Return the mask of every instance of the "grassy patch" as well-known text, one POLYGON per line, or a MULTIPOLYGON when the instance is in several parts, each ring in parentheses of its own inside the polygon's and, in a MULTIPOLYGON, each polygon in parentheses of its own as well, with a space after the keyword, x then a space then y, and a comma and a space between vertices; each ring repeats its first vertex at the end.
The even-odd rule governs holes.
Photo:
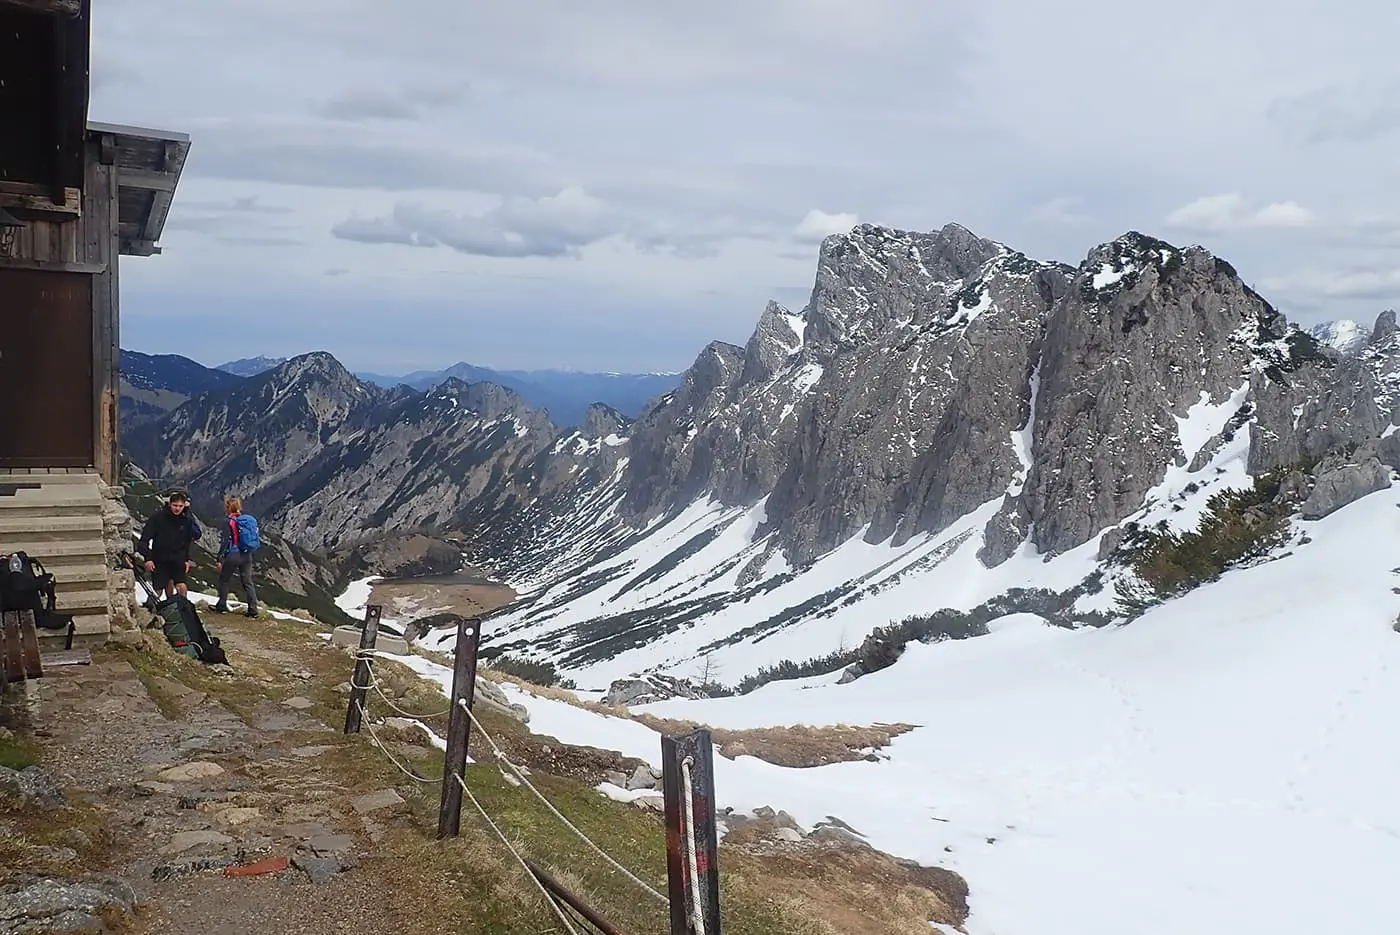
POLYGON ((804 768, 865 759, 875 750, 888 745, 895 737, 914 729, 914 725, 898 724, 808 726, 802 725, 736 730, 710 727, 693 721, 661 718, 650 714, 633 714, 625 708, 612 707, 597 701, 580 699, 571 692, 557 687, 536 685, 514 676, 506 675, 500 680, 512 682, 538 695, 586 709, 604 716, 624 718, 641 723, 661 734, 676 735, 689 733, 699 727, 708 727, 717 752, 731 759, 747 754, 779 766, 804 768))
POLYGON ((39 760, 38 748, 31 742, 13 733, 0 734, 0 767, 4 767, 14 770, 21 770, 36 764, 39 760))
POLYGON ((535 685, 550 687, 557 686, 568 689, 576 686, 568 679, 562 682, 553 662, 526 660, 504 655, 499 655, 489 660, 486 664, 489 668, 535 685))

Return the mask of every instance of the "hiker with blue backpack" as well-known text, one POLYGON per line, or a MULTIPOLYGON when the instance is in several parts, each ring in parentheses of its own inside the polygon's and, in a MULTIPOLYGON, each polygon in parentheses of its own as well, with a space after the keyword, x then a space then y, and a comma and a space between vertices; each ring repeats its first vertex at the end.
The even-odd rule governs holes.
POLYGON ((213 608, 218 613, 229 613, 227 599, 234 574, 239 576, 246 600, 248 617, 256 617, 258 613, 256 589, 253 580, 254 553, 260 548, 260 535, 255 518, 242 512, 240 497, 226 497, 225 502, 226 522, 221 529, 217 568, 219 573, 217 601, 213 608))

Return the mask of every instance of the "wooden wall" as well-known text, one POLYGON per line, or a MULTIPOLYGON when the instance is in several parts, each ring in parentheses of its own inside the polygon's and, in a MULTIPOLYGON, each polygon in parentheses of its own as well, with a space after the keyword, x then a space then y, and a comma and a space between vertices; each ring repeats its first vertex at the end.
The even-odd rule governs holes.
MULTIPOLYGON (((118 483, 119 319, 118 282, 118 179, 113 150, 95 139, 88 142, 83 191, 69 190, 65 205, 57 208, 47 203, 47 195, 13 183, 0 182, 0 204, 27 222, 19 229, 13 257, 0 257, 0 266, 47 271, 90 274, 93 278, 93 332, 90 350, 93 362, 94 389, 92 426, 96 466, 109 485, 118 483)), ((5 308, 4 297, 0 295, 0 314, 12 314, 16 311, 5 308)))

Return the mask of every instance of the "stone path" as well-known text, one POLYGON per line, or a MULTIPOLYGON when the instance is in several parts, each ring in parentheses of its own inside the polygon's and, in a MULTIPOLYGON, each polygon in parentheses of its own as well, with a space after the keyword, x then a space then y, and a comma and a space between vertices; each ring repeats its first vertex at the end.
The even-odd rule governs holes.
MULTIPOLYGON (((39 684, 32 726, 47 739, 44 768, 71 797, 99 804, 120 857, 111 871, 130 885, 143 904, 134 931, 241 935, 248 932, 403 932, 378 911, 374 869, 376 845, 403 799, 393 788, 358 794, 339 780, 332 755, 343 746, 339 732, 303 712, 312 702, 296 695, 278 702, 276 687, 240 715, 207 693, 165 676, 147 674, 147 685, 124 654, 108 650, 94 653, 94 665, 57 670, 39 684)), ((239 647, 236 637, 230 646, 271 665, 281 661, 276 652, 248 644, 239 647)), ((294 686, 299 673, 291 667, 283 674, 294 686)), ((240 677, 226 671, 220 677, 231 681, 240 677)))

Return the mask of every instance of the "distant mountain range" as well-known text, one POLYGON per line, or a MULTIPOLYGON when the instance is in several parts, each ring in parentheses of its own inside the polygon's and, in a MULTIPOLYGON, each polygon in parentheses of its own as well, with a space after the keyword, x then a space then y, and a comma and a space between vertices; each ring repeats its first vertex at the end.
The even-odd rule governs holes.
MULTIPOLYGON (((553 370, 497 370, 460 362, 440 371, 418 371, 401 376, 364 372, 354 374, 360 380, 390 389, 402 384, 423 392, 453 379, 466 383, 492 383, 516 391, 530 406, 546 411, 552 423, 569 429, 584 423, 590 404, 599 403, 632 419, 642 412, 648 402, 673 390, 682 379, 679 373, 596 373, 553 370)), ((286 363, 288 359, 261 356, 231 361, 212 368, 178 355, 150 355, 125 349, 121 352, 123 425, 133 427, 168 413, 194 396, 270 372, 286 363)))
POLYGON ((240 359, 224 363, 212 369, 241 377, 249 377, 256 376, 276 368, 286 362, 289 358, 271 358, 264 356, 240 359))
POLYGON ((121 387, 119 412, 123 427, 131 427, 160 417, 176 408, 193 396, 238 384, 243 377, 208 367, 178 355, 149 355, 123 349, 120 354, 121 387))
MULTIPOLYGON (((647 403, 675 388, 682 377, 679 373, 605 373, 556 370, 500 370, 459 362, 441 370, 422 370, 399 376, 368 372, 355 372, 358 379, 387 388, 405 385, 423 392, 452 378, 467 383, 491 382, 514 390, 535 407, 546 410, 554 424, 571 428, 582 423, 591 404, 601 403, 630 417, 639 415, 647 403)), ((288 359, 261 356, 233 361, 217 366, 216 370, 245 377, 261 375, 286 363, 288 359)))

